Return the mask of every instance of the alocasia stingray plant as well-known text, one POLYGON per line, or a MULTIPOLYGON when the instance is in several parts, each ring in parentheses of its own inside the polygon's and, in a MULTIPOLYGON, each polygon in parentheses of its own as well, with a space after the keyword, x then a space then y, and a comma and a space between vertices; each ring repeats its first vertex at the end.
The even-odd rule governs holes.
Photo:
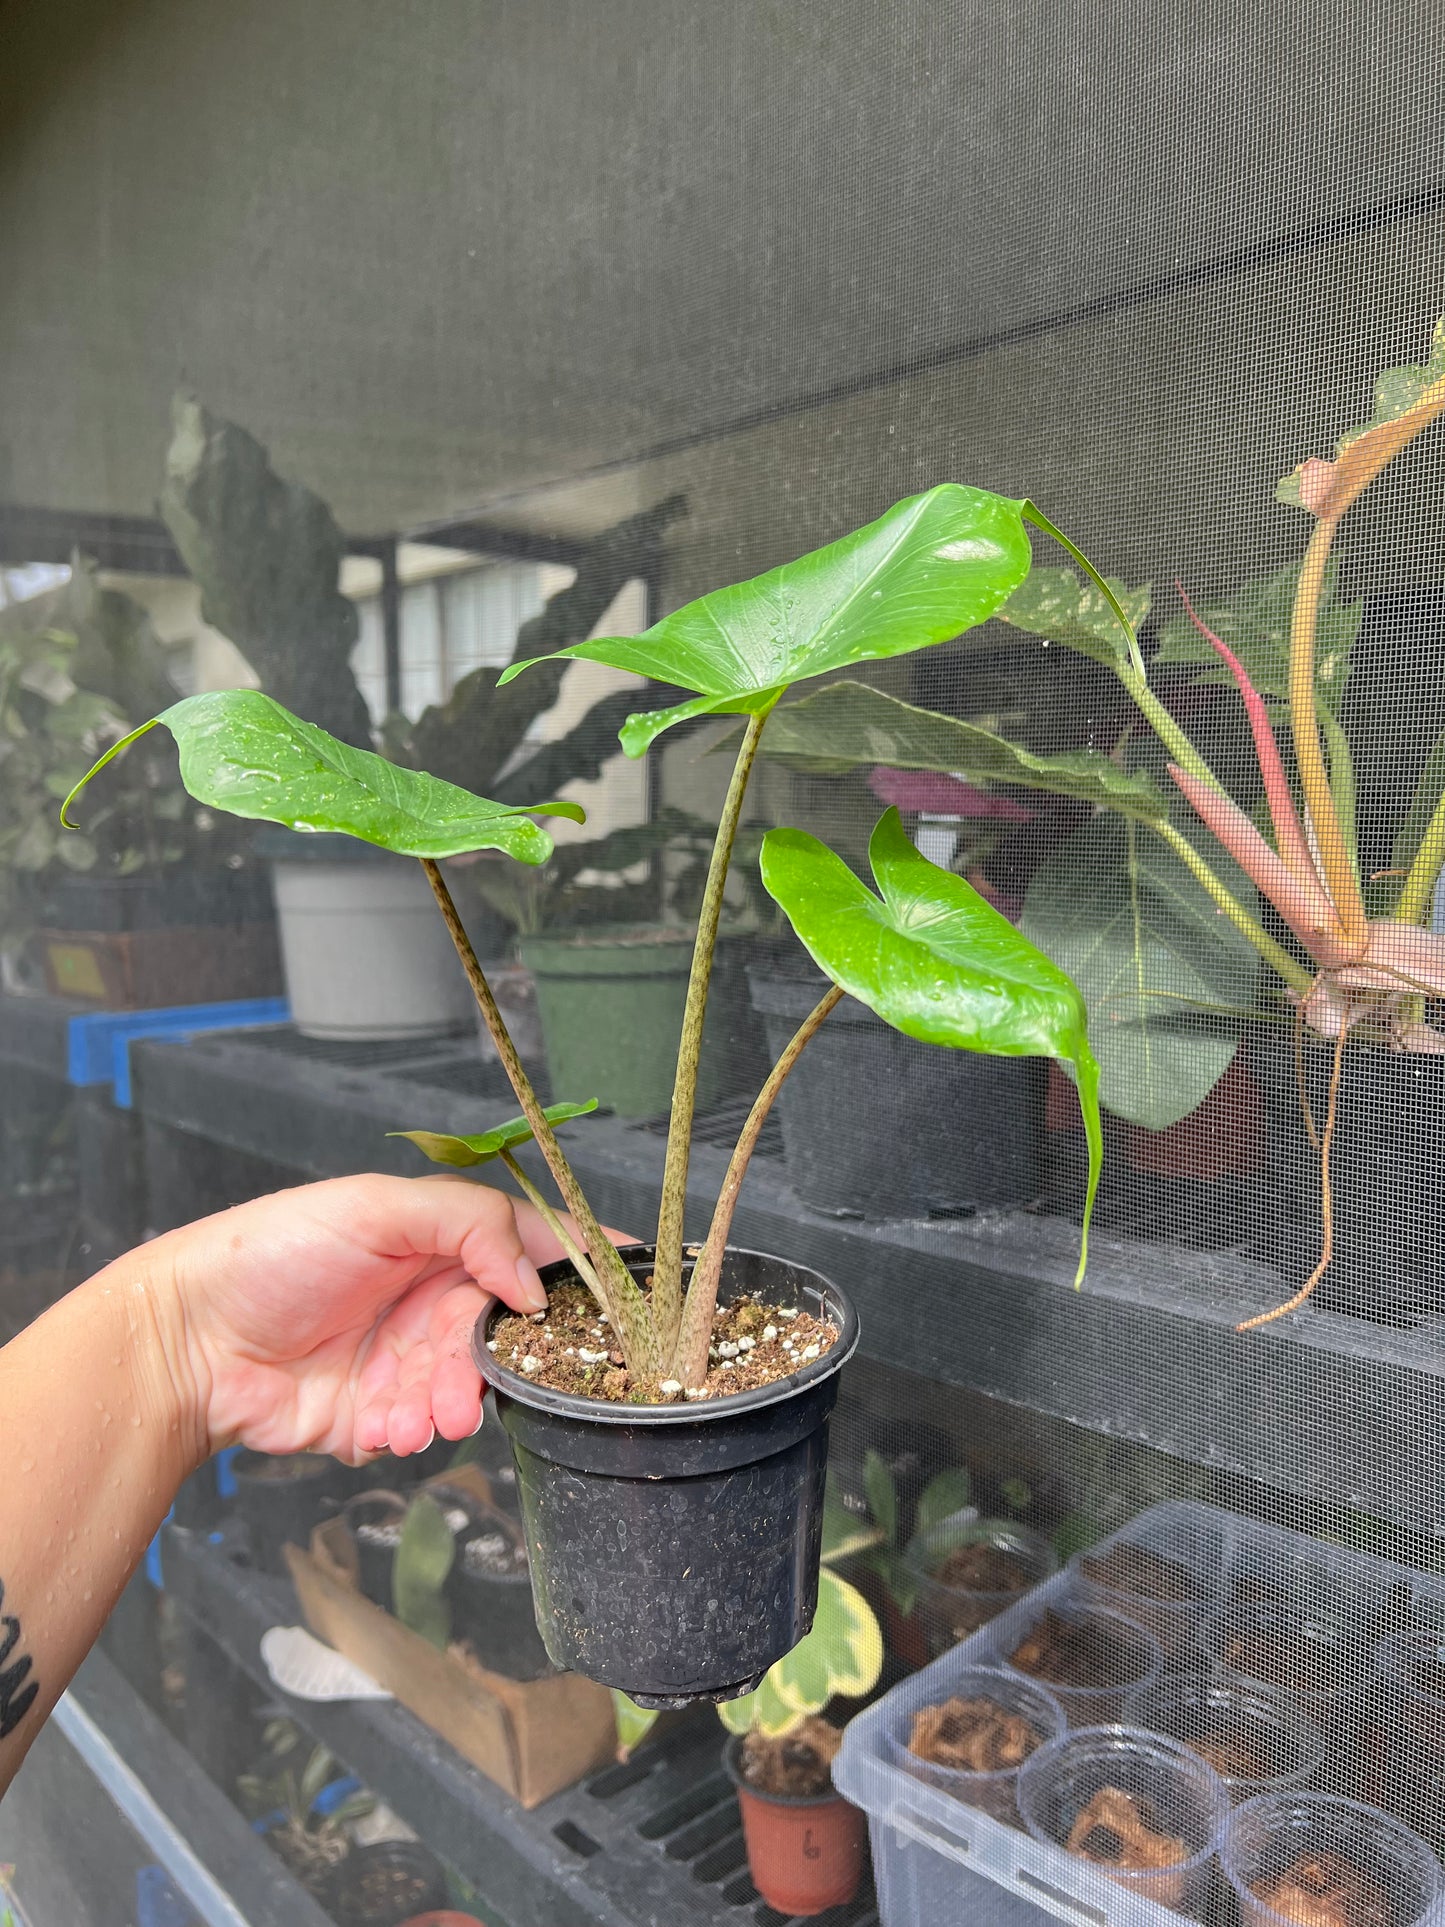
MULTIPOLYGON (((788 687, 823 673, 945 642, 995 614, 1030 572, 1029 523, 1058 534, 1031 504, 947 483, 897 504, 874 523, 818 551, 683 607, 638 636, 588 640, 556 655, 596 661, 699 692, 685 704, 628 718, 620 733, 625 751, 640 756, 667 728, 703 713, 748 717, 712 850, 698 925, 679 1048, 651 1293, 643 1293, 600 1228, 553 1128, 588 1105, 543 1109, 521 1063, 438 866, 448 856, 489 848, 534 866, 548 859, 552 840, 533 817, 581 814, 571 803, 501 804, 339 742, 254 690, 189 697, 154 719, 177 739, 184 785, 203 804, 299 829, 341 831, 421 861, 521 1107, 522 1121, 468 1142, 423 1143, 449 1163, 501 1156, 521 1180, 512 1150, 525 1134, 536 1141, 581 1239, 552 1219, 580 1276, 611 1320, 636 1396, 666 1397, 702 1387, 723 1253, 746 1166, 772 1102, 801 1050, 846 993, 907 1034, 927 1042, 991 1053, 1052 1056, 1073 1068, 1089 1133, 1090 1169, 1084 1236, 1101 1158, 1096 1066, 1089 1048, 1083 1000, 1067 976, 964 881, 926 861, 908 840, 897 810, 888 810, 872 832, 872 889, 812 835, 772 829, 761 843, 762 880, 831 984, 773 1068, 744 1126, 686 1293, 683 1220, 700 1042, 724 892, 749 776, 771 713, 788 687)), ((1132 630, 1111 589, 1101 587, 1123 661, 1138 661, 1132 630)), ((500 678, 504 684, 532 665, 518 662, 500 678)))
MULTIPOLYGON (((1279 485, 1278 498, 1313 515, 1314 529, 1299 569, 1260 584, 1208 623, 1179 588, 1185 617, 1165 632, 1162 664, 1217 660, 1244 702, 1273 838, 1233 799, 1121 638, 1118 609, 1140 621, 1150 593, 1113 584, 1110 599, 1064 570, 1036 570, 999 611, 1002 619, 1110 665, 1164 752, 1158 775, 1127 745, 1038 755, 991 730, 901 702, 863 684, 839 682, 781 712, 769 748, 814 768, 863 763, 948 772, 1078 799, 1099 813, 1057 865, 1095 894, 1117 886, 1117 915, 1132 925, 1120 962, 1097 981, 1112 1022, 1096 1025, 1107 1101, 1129 1114, 1130 1087, 1172 1081, 1180 1116, 1206 1093, 1234 1053, 1230 1038, 1193 1038, 1173 1065, 1156 1001, 1170 997, 1206 1009, 1227 1006, 1231 982, 1249 992, 1257 957, 1277 975, 1302 1024, 1335 1044, 1326 1115, 1319 1129, 1305 1116, 1322 1162, 1323 1237, 1320 1261, 1294 1297, 1241 1329, 1278 1317, 1306 1301, 1331 1260, 1333 1228, 1329 1168, 1344 1042, 1353 1035, 1404 1053, 1445 1054, 1445 1035, 1426 1021, 1426 1000, 1445 996, 1445 937, 1429 929, 1434 891, 1445 860, 1445 754, 1431 753, 1412 813, 1395 845, 1397 891, 1383 914, 1371 914, 1358 858, 1353 757, 1337 711, 1359 613, 1335 601, 1331 550, 1342 519, 1373 481, 1445 408, 1445 322, 1437 324, 1426 364, 1389 369, 1377 380, 1372 420, 1341 437, 1333 460, 1308 459, 1279 485), (1288 719, 1299 803, 1274 733, 1280 706, 1288 719), (1267 900, 1299 948, 1284 945, 1260 921, 1256 891, 1267 900), (1179 818, 1159 777, 1166 775, 1214 846, 1179 818)), ((1111 954, 1100 931, 1115 910, 1106 903, 1091 925, 1058 911, 1069 881, 1039 876, 1030 891, 1022 926, 1064 964, 1111 954)))

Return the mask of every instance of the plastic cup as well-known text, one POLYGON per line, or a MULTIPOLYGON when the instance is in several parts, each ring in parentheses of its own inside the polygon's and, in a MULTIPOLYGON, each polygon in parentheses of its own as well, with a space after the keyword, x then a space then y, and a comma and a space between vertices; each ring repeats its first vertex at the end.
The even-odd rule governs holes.
POLYGON ((923 1707, 950 1699, 984 1699, 1029 1722, 1043 1746, 1067 1731, 1067 1720, 1062 1708, 1049 1690, 1016 1673, 979 1666, 963 1668, 935 1689, 935 1698, 900 1708, 887 1726, 887 1739, 891 1756, 905 1771, 965 1804, 983 1810, 1005 1825, 1019 1825, 1016 1790, 1020 1767, 985 1772, 954 1769, 918 1757, 908 1746, 915 1716, 923 1707))
POLYGON ((1152 1868, 1117 1866, 1074 1853, 1073 1864, 1142 1897, 1179 1912, 1196 1910, 1207 1894, 1209 1869, 1229 1798, 1218 1776, 1189 1747, 1138 1728, 1109 1726, 1069 1733, 1032 1755, 1020 1772, 1017 1790, 1019 1811, 1030 1836, 1066 1851, 1077 1822, 1100 1793, 1112 1789, 1134 1797, 1148 1812, 1151 1830, 1174 1836, 1182 1843, 1183 1856, 1168 1866, 1152 1868))
POLYGON ((1221 1608, 1229 1547, 1219 1521, 1189 1517, 1160 1521, 1151 1527, 1147 1540, 1118 1536, 1112 1543, 1079 1553, 1071 1566, 1080 1593, 1121 1613, 1154 1634, 1167 1656, 1187 1651, 1196 1644, 1201 1626, 1221 1608))
POLYGON ((1230 1680, 1195 1678, 1162 1678, 1126 1702, 1125 1720, 1198 1750, 1218 1774, 1234 1802, 1241 1802, 1263 1792, 1309 1786, 1326 1758, 1326 1737, 1312 1718, 1279 1692, 1230 1680), (1258 1762, 1261 1771, 1253 1776, 1241 1769, 1231 1771, 1224 1755, 1212 1758, 1206 1747, 1238 1749, 1258 1762))
MULTIPOLYGON (((1263 1882, 1276 1880, 1298 1864, 1329 1855, 1344 1861, 1385 1900, 1389 1919, 1382 1927, 1412 1927, 1432 1913, 1443 1891, 1441 1866, 1429 1846, 1414 1831, 1377 1809, 1352 1800, 1320 1793, 1283 1792, 1263 1794, 1236 1807, 1227 1824, 1220 1846, 1221 1867, 1238 1897, 1242 1927, 1293 1927, 1295 1915, 1278 1912, 1254 1891, 1263 1882)), ((1349 1927, 1377 1927, 1377 1916, 1349 1922, 1349 1927)))
POLYGON ((906 1554, 904 1562, 919 1592, 915 1614, 922 1628, 929 1657, 935 1659, 1020 1600, 1025 1592, 1052 1576, 1059 1564, 1050 1542, 1042 1535, 1007 1520, 976 1520, 959 1526, 946 1521, 906 1554), (954 1583, 939 1578, 939 1571, 957 1551, 984 1547, 1007 1555, 1020 1567, 1018 1583, 1001 1591, 954 1583))
POLYGON ((1359 1681, 1361 1657, 1357 1640, 1343 1627, 1284 1605, 1261 1603, 1234 1603, 1216 1614, 1201 1630, 1200 1646, 1212 1667, 1225 1679, 1284 1692, 1323 1723, 1329 1723, 1359 1681))
POLYGON ((1071 1592, 1040 1599, 1009 1615, 1006 1623, 996 1623, 985 1633, 985 1663, 1003 1666, 1046 1687, 1063 1708, 1071 1728, 1106 1725, 1121 1720, 1126 1698, 1152 1684, 1162 1668, 1162 1655, 1155 1636, 1122 1615, 1071 1592), (1099 1634, 1105 1647, 1117 1657, 1116 1676, 1105 1682, 1077 1685, 1033 1672, 1025 1665, 1015 1664, 1015 1655, 1048 1612, 1075 1626, 1087 1626, 1099 1634))
POLYGON ((1436 1835, 1441 1825, 1440 1789, 1445 1780, 1445 1634, 1422 1631, 1386 1635, 1374 1647, 1374 1669, 1382 1690, 1372 1695, 1362 1719, 1361 1750, 1371 1777, 1359 1790, 1379 1798, 1394 1813, 1436 1835))

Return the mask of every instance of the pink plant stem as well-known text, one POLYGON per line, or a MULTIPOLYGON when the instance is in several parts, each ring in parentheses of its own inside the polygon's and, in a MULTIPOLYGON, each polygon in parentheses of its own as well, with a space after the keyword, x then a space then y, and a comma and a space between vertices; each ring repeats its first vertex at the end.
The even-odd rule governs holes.
POLYGON ((1200 619, 1180 581, 1174 583, 1189 619, 1229 668, 1244 702, 1261 771, 1279 854, 1298 877, 1325 892, 1294 803, 1265 704, 1237 655, 1200 619))

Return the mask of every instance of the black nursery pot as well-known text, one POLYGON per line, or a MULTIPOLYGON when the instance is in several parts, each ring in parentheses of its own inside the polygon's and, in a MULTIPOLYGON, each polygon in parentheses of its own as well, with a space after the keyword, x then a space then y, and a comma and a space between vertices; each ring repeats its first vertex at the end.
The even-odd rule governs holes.
POLYGON ((359 1588, 366 1598, 388 1612, 393 1610, 392 1576, 396 1552, 407 1508, 407 1499, 393 1491, 378 1489, 365 1492, 350 1500, 344 1510, 344 1521, 356 1552, 359 1588))
MULTIPOLYGON (((775 1384, 719 1400, 652 1406, 614 1403, 553 1391, 499 1365, 484 1343, 491 1322, 508 1314, 497 1306, 478 1327, 473 1349, 514 1449, 538 1625, 552 1661, 657 1708, 730 1698, 749 1690, 809 1630, 816 1605, 828 1426, 841 1369, 858 1344, 858 1319, 844 1293, 811 1270, 767 1255, 729 1249, 723 1265, 719 1304, 750 1294, 782 1309, 802 1308, 834 1325, 839 1337, 822 1357, 775 1384)), ((635 1277, 643 1279, 654 1263, 654 1246, 626 1246, 623 1254, 635 1277)), ((565 1260, 542 1270, 548 1288, 576 1279, 565 1260)))
MULTIPOLYGON (((1392 1052, 1380 1046, 1351 1042, 1344 1051, 1331 1162, 1335 1255, 1312 1299, 1317 1306, 1390 1322, 1445 1308, 1445 1212, 1440 1201, 1439 1148, 1445 1129, 1445 1058, 1392 1052)), ((1282 1024, 1257 1041, 1253 1056, 1268 1103, 1272 1210, 1261 1215, 1258 1254, 1281 1270, 1292 1290, 1308 1276, 1320 1257, 1322 1232, 1319 1154, 1311 1147, 1299 1100, 1293 1028, 1282 1024)), ((1301 1040, 1305 1082, 1317 1129, 1324 1127, 1335 1047, 1307 1032, 1301 1040)))
POLYGON ((518 1572, 496 1571, 485 1550, 497 1534, 484 1530, 460 1542, 447 1584, 455 1635, 466 1639, 479 1662, 488 1669, 516 1681, 533 1680, 551 1671, 551 1662, 536 1623, 530 1574, 525 1561, 518 1572))
POLYGON ((284 1577, 289 1574, 283 1550, 286 1543, 306 1547, 313 1527, 341 1501, 349 1469, 323 1454, 303 1454, 279 1457, 248 1451, 238 1451, 232 1465, 237 1491, 236 1505, 247 1527, 253 1564, 261 1570, 284 1577))
POLYGON ((449 1891, 445 1870, 438 1858, 419 1841, 389 1840, 353 1848, 335 1870, 325 1896, 326 1909, 342 1927, 404 1927, 418 1916, 448 1907, 449 1891))
MULTIPOLYGON (((1038 1059, 995 1057, 925 1045, 898 1032, 850 997, 833 1010, 779 1093, 778 1106, 789 1178, 800 1197, 824 1213, 881 1218, 962 1213, 976 1207, 1029 1203, 1043 1184, 1045 1063, 1038 1059), (880 1159, 879 1143, 895 1146, 896 1155, 880 1159)), ((824 992, 824 979, 748 971, 753 1007, 763 1015, 770 1055, 776 1058, 824 992)))

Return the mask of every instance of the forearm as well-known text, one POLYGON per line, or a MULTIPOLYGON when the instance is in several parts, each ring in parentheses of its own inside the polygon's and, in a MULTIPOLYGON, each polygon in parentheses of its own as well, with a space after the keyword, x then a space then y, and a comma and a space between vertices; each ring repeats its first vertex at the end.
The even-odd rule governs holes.
POLYGON ((167 1299, 171 1281, 157 1274, 143 1247, 85 1282, 0 1351, 0 1401, 8 1476, 0 1485, 0 1790, 7 1786, 42 1721, 77 1669, 164 1517, 182 1480, 206 1455, 200 1427, 172 1349, 167 1299))

